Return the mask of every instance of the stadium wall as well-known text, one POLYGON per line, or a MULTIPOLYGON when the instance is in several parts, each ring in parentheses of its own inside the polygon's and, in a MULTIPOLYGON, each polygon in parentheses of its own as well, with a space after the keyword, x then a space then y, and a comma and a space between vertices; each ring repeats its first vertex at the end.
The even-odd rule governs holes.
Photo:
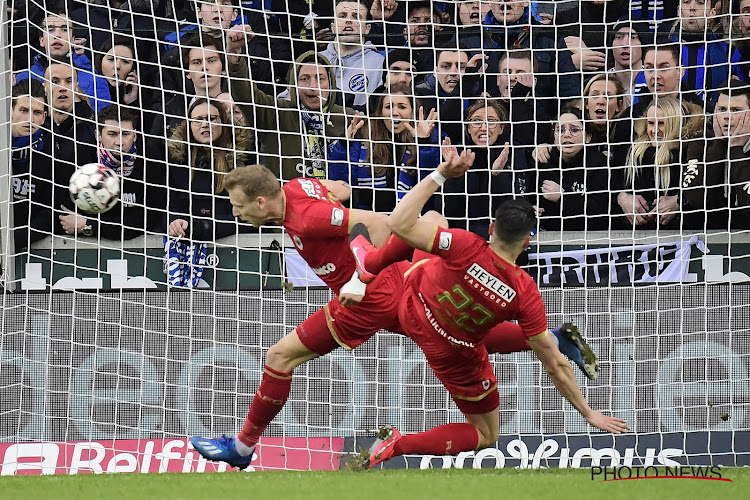
MULTIPOLYGON (((327 290, 296 289, 230 294, 200 290, 178 293, 147 292, 7 294, 2 314, 3 340, 0 351, 0 435, 5 463, 17 443, 64 443, 63 449, 75 450, 75 443, 99 442, 113 457, 120 443, 142 460, 148 440, 163 444, 192 435, 231 434, 238 430, 262 374, 264 350, 330 298, 327 290)), ((493 357, 501 396, 501 440, 495 449, 435 462, 421 456, 392 461, 394 466, 586 466, 603 460, 627 464, 750 465, 750 284, 674 285, 643 287, 543 289, 543 297, 552 323, 571 319, 583 327, 602 361, 602 374, 597 381, 584 383, 584 394, 593 407, 609 410, 629 421, 634 432, 625 436, 591 434, 584 421, 557 393, 530 352, 493 357)), ((414 345, 403 337, 383 332, 352 353, 341 351, 298 368, 289 402, 265 434, 270 438, 346 438, 330 448, 352 451, 368 444, 377 426, 392 423, 408 434, 460 419, 460 415, 414 345)), ((181 470, 189 454, 186 444, 183 451, 181 470)))

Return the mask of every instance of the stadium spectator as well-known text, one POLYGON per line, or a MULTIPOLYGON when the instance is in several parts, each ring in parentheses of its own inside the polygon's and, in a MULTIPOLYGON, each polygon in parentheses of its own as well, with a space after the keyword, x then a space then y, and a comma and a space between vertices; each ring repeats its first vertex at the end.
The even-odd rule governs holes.
POLYGON ((385 0, 373 0, 370 9, 370 14, 372 21, 372 27, 367 38, 376 45, 388 47, 396 47, 403 44, 403 27, 406 23, 407 7, 407 1, 385 0))
POLYGON ((119 202, 110 210, 99 215, 82 212, 70 213, 60 216, 60 222, 66 234, 79 234, 117 241, 129 240, 139 236, 144 236, 157 220, 156 214, 151 214, 152 210, 157 209, 165 198, 165 194, 160 186, 150 181, 143 157, 137 146, 139 125, 139 117, 134 111, 116 106, 108 106, 97 117, 98 163, 114 170, 120 181, 119 202))
MULTIPOLYGON (((235 167, 245 163, 244 151, 250 140, 249 133, 245 128, 231 126, 231 119, 224 105, 214 100, 199 97, 188 107, 188 117, 174 132, 168 142, 169 152, 169 223, 165 245, 168 263, 168 281, 171 286, 196 287, 200 281, 207 252, 207 243, 236 233, 238 229, 226 191, 223 186, 224 176, 235 167)), ((242 225, 242 230, 251 230, 248 226, 242 225)))
POLYGON ((50 205, 53 193, 52 144, 49 132, 42 127, 47 117, 44 88, 41 83, 34 79, 26 79, 15 85, 12 90, 11 109, 11 155, 12 179, 13 235, 16 252, 20 251, 32 243, 45 237, 52 232, 52 211, 50 205))
MULTIPOLYGON (((70 13, 71 20, 79 26, 83 27, 92 48, 97 49, 109 41, 111 47, 113 37, 124 36, 133 41, 133 58, 139 62, 140 75, 143 85, 162 87, 159 78, 159 67, 157 63, 157 19, 155 15, 154 4, 159 2, 140 0, 123 1, 119 0, 90 0, 72 2, 74 6, 70 13)), ((98 57, 100 53, 94 53, 94 60, 98 57)))
POLYGON ((398 83, 412 85, 417 71, 417 65, 410 50, 403 48, 398 48, 388 52, 383 63, 383 74, 382 78, 384 87, 389 89, 391 85, 398 83))
POLYGON ((564 38, 568 47, 574 51, 573 56, 574 63, 578 69, 588 72, 597 72, 604 69, 606 46, 606 27, 619 19, 630 19, 629 12, 630 0, 583 0, 566 9, 560 9, 555 13, 553 23, 558 35, 564 38))
POLYGON ((644 117, 636 120, 634 125, 636 138, 628 154, 622 189, 617 196, 617 201, 630 224, 641 229, 654 229, 658 227, 675 230, 680 228, 681 221, 679 215, 681 205, 680 186, 682 179, 682 164, 687 162, 687 140, 698 136, 702 133, 704 120, 700 107, 671 97, 659 97, 647 109, 644 117))
POLYGON ((105 79, 95 74, 90 60, 83 48, 86 39, 74 38, 73 33, 73 24, 63 11, 59 13, 48 13, 45 17, 39 35, 39 43, 44 53, 36 55, 30 68, 22 71, 16 75, 16 82, 29 77, 42 81, 46 69, 52 61, 71 62, 76 69, 76 76, 78 84, 85 94, 91 98, 91 103, 93 111, 99 111, 108 105, 110 101, 109 88, 105 79))
POLYGON ((440 162, 439 140, 440 136, 436 124, 437 114, 434 108, 427 111, 414 96, 410 86, 403 84, 393 84, 388 93, 381 96, 369 124, 369 137, 371 142, 368 149, 369 165, 361 166, 358 184, 359 206, 371 207, 375 212, 391 212, 395 206, 397 199, 401 197, 425 175, 440 162), (372 189, 363 189, 370 185, 372 189))
POLYGON ((404 46, 412 50, 412 56, 417 65, 416 84, 420 84, 433 70, 435 66, 435 47, 442 45, 445 38, 451 37, 447 34, 438 38, 436 32, 442 32, 442 24, 441 11, 428 0, 424 1, 407 1, 407 8, 406 25, 403 29, 403 36, 406 42, 404 46))
POLYGON ((613 73, 627 93, 625 100, 626 107, 638 102, 639 94, 647 89, 646 79, 643 70, 642 46, 651 46, 653 37, 647 24, 625 20, 621 20, 614 24, 610 37, 610 43, 614 64, 607 72, 613 73))
MULTIPOLYGON (((326 162, 335 147, 338 152, 341 140, 345 138, 351 117, 355 116, 354 110, 336 104, 336 77, 326 57, 312 51, 302 54, 291 68, 287 78, 289 99, 277 98, 262 92, 254 82, 250 81, 246 59, 240 56, 245 40, 255 35, 250 31, 244 31, 240 37, 231 40, 228 49, 229 71, 232 97, 242 110, 250 126, 255 128, 259 144, 265 154, 263 163, 281 179, 288 180, 301 176, 306 177, 326 178, 328 174, 326 162)), ((349 164, 336 170, 349 172, 349 164)), ((349 162, 358 161, 358 157, 348 158, 349 162)))
POLYGON ((730 31, 732 44, 740 52, 741 58, 740 68, 743 79, 750 82, 750 0, 741 0, 741 2, 733 2, 733 7, 737 9, 733 14, 734 20, 730 31))
POLYGON ((465 47, 452 48, 448 45, 439 50, 436 55, 435 74, 429 76, 415 88, 415 92, 425 109, 436 109, 438 113, 441 132, 449 136, 454 144, 459 144, 463 141, 464 132, 462 123, 465 106, 469 99, 479 97, 481 90, 480 80, 486 66, 484 62, 485 58, 482 54, 475 55, 470 58, 465 47))
POLYGON ((680 5, 680 19, 674 22, 669 30, 668 35, 670 41, 681 43, 681 61, 686 70, 683 79, 689 88, 696 90, 700 96, 708 102, 714 99, 713 91, 723 86, 732 75, 743 78, 738 65, 741 59, 741 53, 723 40, 723 35, 711 31, 708 26, 708 19, 715 17, 717 13, 717 3, 720 6, 722 0, 684 0, 680 5))
MULTIPOLYGON (((186 117, 186 111, 194 98, 199 97, 205 97, 214 98, 227 89, 226 77, 226 60, 220 38, 215 38, 203 33, 197 33, 190 36, 182 46, 182 59, 183 65, 182 78, 192 83, 193 93, 186 93, 176 92, 174 96, 163 104, 157 102, 153 107, 157 118, 152 124, 150 134, 154 138, 170 137, 174 128, 184 121, 186 117)), ((165 92, 165 97, 170 94, 165 92)))
POLYGON ((696 141, 688 147, 688 162, 683 165, 682 176, 684 198, 683 205, 685 227, 692 229, 750 229, 750 157, 747 152, 750 148, 750 87, 738 81, 731 81, 729 87, 720 90, 713 117, 713 127, 714 137, 706 142, 696 141))
POLYGON ((328 44, 327 48, 322 53, 329 61, 333 68, 341 91, 338 95, 339 104, 358 110, 365 110, 367 106, 368 94, 372 94, 382 83, 382 74, 381 67, 384 61, 384 57, 378 53, 371 41, 364 42, 364 37, 370 30, 370 26, 367 22, 368 10, 368 2, 364 0, 336 0, 334 20, 331 24, 331 29, 335 37, 335 41, 328 44))
POLYGON ((637 102, 623 111, 615 124, 612 137, 611 152, 616 163, 621 166, 625 164, 627 152, 633 140, 635 131, 633 120, 641 118, 656 96, 660 98, 667 97, 673 97, 684 103, 692 103, 702 107, 704 104, 701 98, 688 89, 688 85, 683 83, 682 79, 685 73, 685 69, 680 62, 681 48, 679 44, 671 43, 666 43, 662 40, 657 40, 655 45, 644 48, 643 53, 644 63, 643 70, 647 85, 648 93, 641 93, 637 102))
POLYGON ((594 146, 589 146, 592 137, 586 126, 581 113, 577 108, 569 107, 563 111, 554 127, 555 146, 546 162, 538 162, 537 179, 534 183, 536 194, 534 205, 540 208, 540 228, 551 231, 577 231, 608 230, 611 216, 608 158, 594 146))
MULTIPOLYGON (((534 75, 538 80, 536 98, 544 97, 549 98, 547 103, 549 116, 558 116, 557 100, 572 97, 580 96, 581 90, 580 75, 572 60, 572 56, 563 39, 550 34, 549 30, 530 16, 528 0, 507 2, 503 1, 490 1, 491 9, 483 20, 484 35, 490 42, 482 45, 485 52, 499 51, 517 48, 530 48, 538 60, 537 71, 534 75)), ((491 59, 487 62, 494 68, 498 65, 491 59)))
POLYGON ((369 104, 371 111, 376 108, 380 98, 392 84, 405 84, 411 86, 416 75, 416 61, 412 58, 413 52, 406 48, 397 48, 388 52, 383 63, 383 71, 382 75, 383 83, 370 94, 369 99, 369 104))
MULTIPOLYGON (((71 203, 68 189, 69 179, 77 167, 97 161, 94 116, 87 98, 80 89, 77 80, 78 72, 68 64, 53 62, 46 68, 44 75, 44 84, 50 112, 43 128, 51 131, 53 156, 53 169, 54 189, 53 208, 69 210, 71 203)), ((62 227, 54 225, 55 231, 62 235, 62 227)))
POLYGON ((139 93, 141 89, 139 81, 135 50, 132 40, 121 36, 106 40, 100 47, 95 57, 95 68, 97 73, 105 78, 108 84, 110 96, 113 102, 133 108, 150 108, 149 103, 141 105, 139 93))
POLYGON ((616 116, 625 109, 626 92, 619 80, 613 73, 601 73, 590 79, 584 90, 584 106, 583 115, 586 122, 586 132, 591 135, 591 144, 596 146, 609 157, 610 136, 616 116))
POLYGON ((446 180, 443 190, 444 208, 443 212, 451 227, 462 228, 484 237, 489 234, 489 225, 495 208, 513 192, 513 169, 505 169, 510 153, 509 143, 503 139, 505 130, 508 124, 508 111, 496 100, 479 100, 467 109, 465 122, 466 148, 471 150, 475 156, 474 164, 464 176, 446 180))
POLYGON ((538 61, 533 52, 527 49, 508 50, 499 60, 497 83, 501 100, 507 105, 510 113, 510 124, 507 134, 513 145, 534 146, 541 143, 550 143, 552 139, 551 123, 553 118, 547 113, 547 107, 534 97, 538 79, 534 76, 538 71, 538 61))

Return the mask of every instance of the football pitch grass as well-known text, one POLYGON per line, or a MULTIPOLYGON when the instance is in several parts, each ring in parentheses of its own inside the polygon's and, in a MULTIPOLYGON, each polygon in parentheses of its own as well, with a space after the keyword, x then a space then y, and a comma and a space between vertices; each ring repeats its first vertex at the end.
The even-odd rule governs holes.
POLYGON ((56 476, 0 476, 0 498, 25 500, 110 499, 120 500, 179 499, 253 500, 258 499, 286 500, 417 499, 485 500, 496 499, 551 499, 555 500, 597 498, 604 500, 633 499, 720 499, 725 500, 750 499, 750 468, 721 468, 722 476, 734 482, 700 479, 645 479, 610 481, 592 480, 589 469, 567 470, 554 469, 540 470, 495 469, 472 470, 380 470, 364 472, 335 471, 317 472, 240 472, 193 474, 127 474, 56 476))

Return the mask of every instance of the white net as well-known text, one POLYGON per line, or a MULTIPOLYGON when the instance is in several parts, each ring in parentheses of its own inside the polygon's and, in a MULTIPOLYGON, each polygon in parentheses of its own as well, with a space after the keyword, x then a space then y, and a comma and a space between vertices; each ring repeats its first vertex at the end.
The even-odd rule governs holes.
MULTIPOLYGON (((187 437, 238 433, 262 376, 266 351, 334 296, 299 256, 286 232, 268 227, 256 229, 235 219, 220 175, 242 164, 263 163, 283 182, 301 176, 345 181, 353 188, 349 207, 386 212, 439 163, 446 142, 476 151, 476 163, 464 177, 449 180, 428 203, 454 226, 487 236, 495 208, 506 199, 523 197, 540 209, 539 223, 526 268, 540 285, 551 325, 576 321, 600 356, 601 377, 592 382, 575 372, 590 406, 626 419, 634 431, 618 437, 594 431, 557 392, 530 351, 492 357, 500 393, 500 440, 495 447, 454 457, 409 456, 388 462, 390 467, 576 467, 594 465, 750 465, 750 296, 749 282, 750 128, 750 6, 742 2, 552 2, 308 1, 31 1, 14 3, 2 23, 4 104, 0 109, 0 260, 3 284, 0 335, 0 474, 215 470, 188 445, 187 437), (92 162, 112 168, 120 178, 119 203, 100 215, 76 211, 67 184, 76 168, 92 162)), ((417 349, 407 338, 383 331, 352 352, 340 350, 296 368, 289 401, 264 433, 255 469, 339 469, 344 455, 369 445, 379 425, 391 424, 410 434, 464 419, 417 349)))

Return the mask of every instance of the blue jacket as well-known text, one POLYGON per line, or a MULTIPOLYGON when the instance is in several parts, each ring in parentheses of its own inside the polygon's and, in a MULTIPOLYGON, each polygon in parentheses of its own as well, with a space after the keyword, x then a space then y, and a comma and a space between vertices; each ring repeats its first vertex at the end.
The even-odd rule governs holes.
MULTIPOLYGON (((102 110, 112 103, 108 82, 105 78, 95 73, 91 62, 86 55, 79 55, 72 51, 72 64, 78 69, 77 73, 78 85, 84 91, 91 101, 91 107, 97 115, 102 110)), ((42 82, 44 81, 44 73, 48 64, 47 57, 43 54, 39 54, 34 59, 34 63, 28 70, 24 70, 16 75, 16 82, 31 77, 42 82)))
POLYGON ((741 80, 745 80, 740 67, 742 60, 739 50, 730 46, 725 42, 718 39, 714 33, 708 33, 704 39, 692 40, 684 35, 681 38, 678 32, 670 37, 671 41, 681 43, 681 61, 686 70, 683 80, 690 88, 694 88, 702 99, 706 99, 706 92, 710 93, 707 97, 712 98, 712 91, 722 87, 732 75, 737 75, 741 80))

